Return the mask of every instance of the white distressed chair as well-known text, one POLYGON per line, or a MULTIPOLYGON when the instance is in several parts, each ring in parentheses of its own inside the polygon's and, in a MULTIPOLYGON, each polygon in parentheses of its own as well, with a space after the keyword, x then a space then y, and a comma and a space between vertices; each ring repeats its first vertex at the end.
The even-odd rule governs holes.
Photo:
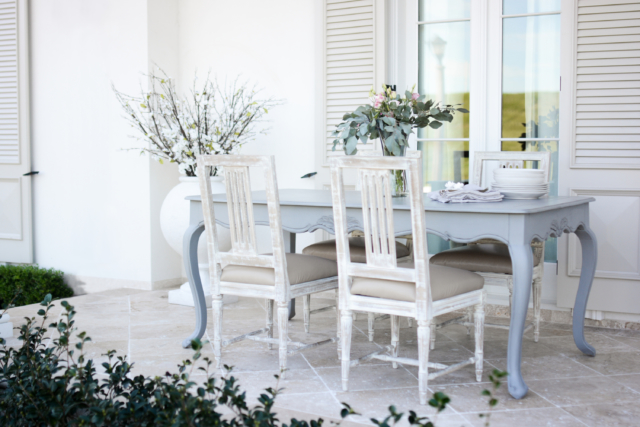
POLYGON ((338 288, 337 264, 333 261, 306 255, 285 253, 277 183, 273 156, 211 155, 198 157, 198 167, 204 219, 207 238, 212 297, 214 354, 218 368, 221 364, 221 348, 245 339, 267 343, 270 350, 273 343, 278 345, 281 376, 285 375, 287 356, 323 344, 336 342, 338 337, 311 344, 288 341, 288 301, 294 298, 338 288), (222 323, 223 307, 222 298, 224 294, 267 299, 266 327, 228 340, 222 341, 222 323), (257 253, 253 208, 249 174, 249 167, 263 168, 273 253, 262 255, 257 253), (228 252, 220 252, 218 247, 211 187, 209 176, 213 167, 223 168, 225 178, 228 214, 232 249, 228 252), (277 306, 277 316, 280 339, 273 339, 273 320, 274 302, 277 306), (288 351, 288 346, 295 347, 288 351), (266 337, 258 336, 265 333, 266 337))
MULTIPOLYGON (((433 256, 430 261, 434 265, 448 266, 476 272, 484 277, 486 284, 497 284, 506 283, 509 290, 509 302, 511 307, 513 287, 513 280, 510 257, 508 247, 500 241, 489 239, 483 239, 465 246, 445 251, 433 256)), ((524 168, 524 162, 537 161, 539 169, 545 170, 545 182, 549 182, 550 174, 550 152, 475 152, 471 183, 481 186, 484 173, 484 165, 486 161, 498 161, 501 168, 524 168)), ((533 324, 528 324, 527 329, 534 328, 534 341, 538 342, 539 338, 541 295, 542 281, 544 273, 544 242, 533 242, 532 247, 534 258, 533 278, 532 285, 534 320, 533 324)), ((509 325, 500 325, 488 323, 484 326, 505 329, 509 329, 509 325)), ((469 322, 473 314, 468 313, 469 322)), ((431 340, 435 340, 434 333, 431 340)))
POLYGON ((400 363, 419 367, 419 392, 421 404, 426 404, 428 380, 475 363, 477 381, 481 380, 483 365, 483 327, 485 294, 483 277, 469 271, 429 265, 427 256, 426 231, 421 178, 421 160, 419 154, 405 157, 343 157, 331 159, 332 196, 337 245, 340 291, 342 387, 347 392, 350 368, 365 360, 376 359, 392 362, 394 368, 400 363), (467 307, 475 307, 476 350, 474 357, 451 366, 429 362, 431 323, 436 316, 467 307), (397 263, 389 170, 406 170, 409 187, 409 197, 414 244, 414 261, 403 266, 397 263), (381 313, 391 316, 391 345, 382 350, 356 360, 350 360, 353 311, 381 313), (364 237, 366 241, 366 263, 356 263, 351 261, 347 232, 347 220, 343 174, 344 169, 357 169, 362 181, 362 206, 364 237), (417 324, 419 360, 398 357, 400 316, 416 318, 417 324), (428 367, 439 371, 429 373, 428 367))

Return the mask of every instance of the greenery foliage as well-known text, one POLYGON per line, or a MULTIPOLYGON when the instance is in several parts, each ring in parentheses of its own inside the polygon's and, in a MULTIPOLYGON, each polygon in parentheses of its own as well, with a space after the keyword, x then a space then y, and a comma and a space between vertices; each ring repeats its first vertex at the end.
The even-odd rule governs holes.
POLYGON ((386 86, 384 91, 377 94, 372 89, 370 93, 371 105, 360 106, 352 113, 348 113, 343 116, 343 122, 338 125, 332 135, 337 138, 333 141, 333 150, 341 143, 346 154, 350 155, 357 154, 357 141, 365 143, 370 139, 380 138, 382 149, 385 155, 402 156, 408 145, 408 137, 412 134, 414 129, 424 128, 428 126, 434 129, 440 128, 444 122, 451 122, 456 111, 468 114, 468 110, 450 105, 442 105, 431 100, 425 100, 425 96, 412 91, 406 91, 404 97, 398 97, 396 93, 386 86))
POLYGON ((20 306, 37 303, 41 302, 47 294, 51 294, 55 299, 73 296, 73 291, 64 281, 63 272, 52 269, 43 269, 36 266, 24 265, 0 265, 0 306, 11 301, 13 305, 20 306))
MULTIPOLYGON (((51 310, 54 306, 51 295, 46 295, 38 313, 39 319, 26 317, 26 323, 18 329, 22 346, 14 349, 3 344, 0 350, 0 425, 8 427, 54 426, 147 426, 151 427, 188 426, 259 427, 281 426, 286 427, 321 427, 324 420, 299 421, 292 418, 288 424, 281 422, 273 411, 274 402, 279 391, 278 386, 266 389, 258 399, 258 404, 250 407, 245 393, 241 391, 229 367, 224 366, 228 374, 217 380, 212 361, 201 354, 202 344, 198 339, 191 343, 195 353, 192 360, 184 360, 176 373, 152 378, 132 374, 132 365, 113 351, 108 351, 108 361, 102 364, 106 375, 98 376, 93 360, 86 360, 83 354, 85 345, 90 339, 85 332, 77 334, 77 342, 72 344, 72 337, 76 333, 74 308, 66 300, 61 303, 64 309, 59 321, 46 325, 51 310), (197 364, 201 365, 197 369, 205 373, 206 378, 198 384, 190 379, 197 364), (48 340, 52 328, 54 333, 52 341, 48 340)), ((388 417, 381 421, 372 418, 373 423, 380 427, 391 427, 405 416, 390 405, 388 417)), ((420 427, 434 427, 437 414, 433 420, 410 411, 407 418, 409 425, 420 427)), ((440 413, 445 409, 450 398, 438 391, 428 403, 440 413)), ((349 405, 343 404, 342 418, 357 414, 349 405)), ((496 399, 490 405, 495 407, 496 399)))

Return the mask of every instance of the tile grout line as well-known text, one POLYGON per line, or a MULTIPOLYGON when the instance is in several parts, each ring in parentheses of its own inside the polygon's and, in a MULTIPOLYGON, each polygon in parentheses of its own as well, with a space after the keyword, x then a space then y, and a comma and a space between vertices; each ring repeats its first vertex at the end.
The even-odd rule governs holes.
POLYGON ((529 387, 529 391, 533 391, 537 395, 549 403, 554 407, 559 409, 563 412, 567 413, 570 417, 574 419, 580 423, 584 425, 586 425, 585 423, 578 419, 570 413, 562 408, 557 404, 555 402, 551 401, 544 396, 540 393, 535 391, 530 385, 529 387))
POLYGON ((300 354, 313 372, 320 380, 327 390, 337 403, 341 405, 341 403, 337 397, 336 393, 330 389, 324 380, 318 373, 316 370, 307 359, 303 353, 302 352, 298 354, 300 354))

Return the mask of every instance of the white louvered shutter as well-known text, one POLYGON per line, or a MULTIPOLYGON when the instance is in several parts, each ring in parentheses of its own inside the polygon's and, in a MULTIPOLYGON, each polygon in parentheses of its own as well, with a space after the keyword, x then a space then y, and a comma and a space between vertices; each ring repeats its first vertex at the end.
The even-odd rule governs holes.
POLYGON ((23 263, 33 263, 33 240, 31 196, 31 166, 29 124, 28 19, 28 0, 0 0, 0 262, 23 263))
MULTIPOLYGON (((331 153, 334 139, 331 134, 342 120, 343 115, 369 102, 369 91, 374 86, 377 92, 384 81, 384 3, 374 0, 325 0, 324 35, 324 120, 326 135, 326 153, 331 153)), ((358 145, 358 151, 373 149, 374 144, 370 142, 358 145)))
POLYGON ((17 34, 17 5, 15 0, 0 1, 0 164, 20 164, 20 147, 18 135, 18 91, 17 34))
POLYGON ((640 0, 579 0, 577 14, 576 104, 575 139, 573 167, 581 167, 635 169, 640 168, 640 0))

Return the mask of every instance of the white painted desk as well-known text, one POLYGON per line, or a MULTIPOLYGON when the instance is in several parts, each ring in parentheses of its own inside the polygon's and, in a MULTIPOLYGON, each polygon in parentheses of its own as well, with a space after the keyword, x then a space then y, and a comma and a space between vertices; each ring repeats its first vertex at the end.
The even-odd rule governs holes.
MULTIPOLYGON (((590 197, 550 197, 546 199, 530 200, 507 200, 497 203, 443 204, 429 200, 425 201, 425 208, 427 231, 448 240, 465 243, 487 238, 499 240, 508 245, 512 259, 514 283, 508 350, 508 388, 512 396, 519 399, 526 395, 528 388, 522 377, 520 368, 523 334, 531 290, 533 259, 530 243, 534 240, 546 240, 549 236, 558 237, 565 232, 577 234, 582 246, 582 271, 573 314, 573 337, 578 348, 587 355, 595 356, 595 349, 586 342, 583 331, 585 310, 596 267, 597 247, 595 236, 589 227, 589 203, 596 200, 590 197)), ((334 233, 333 216, 330 190, 292 190, 282 189, 279 193, 283 230, 291 236, 287 241, 295 246, 295 233, 312 232, 319 229, 334 233)), ((200 196, 191 196, 190 225, 184 237, 185 268, 194 294, 196 313, 196 328, 193 334, 182 343, 186 348, 192 339, 203 337, 206 326, 206 304, 198 270, 197 245, 204 228, 200 196)), ((398 236, 411 234, 408 199, 394 198, 394 228, 398 236)), ((359 192, 347 192, 348 231, 363 230, 359 192)), ((257 225, 269 225, 264 192, 253 192, 255 221, 257 225)), ((216 223, 228 228, 228 216, 225 194, 214 195, 216 223)))

